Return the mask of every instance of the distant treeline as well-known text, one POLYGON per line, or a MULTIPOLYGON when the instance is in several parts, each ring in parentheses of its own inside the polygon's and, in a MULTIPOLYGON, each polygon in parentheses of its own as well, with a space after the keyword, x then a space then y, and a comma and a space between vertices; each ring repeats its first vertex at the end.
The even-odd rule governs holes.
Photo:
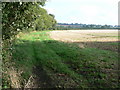
POLYGON ((82 24, 74 23, 76 24, 70 23, 72 24, 64 23, 58 23, 57 22, 56 29, 61 30, 67 30, 74 29, 72 30, 83 29, 120 29, 120 26, 116 25, 112 26, 114 25, 103 25, 89 24, 82 24))

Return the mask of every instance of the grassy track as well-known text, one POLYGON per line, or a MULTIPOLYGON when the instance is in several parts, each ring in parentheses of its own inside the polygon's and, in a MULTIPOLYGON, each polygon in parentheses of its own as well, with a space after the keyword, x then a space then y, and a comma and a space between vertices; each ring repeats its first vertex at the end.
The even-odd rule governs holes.
MULTIPOLYGON (((101 87, 105 88, 106 87, 113 88, 118 87, 118 72, 117 68, 118 57, 118 53, 107 50, 103 50, 95 48, 79 48, 76 44, 66 43, 58 41, 52 40, 49 36, 48 31, 41 31, 41 32, 21 33, 20 33, 18 38, 17 38, 15 43, 14 46, 13 58, 11 62, 14 62, 14 67, 22 71, 21 76, 21 81, 24 85, 26 83, 22 81, 27 81, 31 75, 35 76, 35 74, 34 72, 33 74, 33 69, 36 65, 36 68, 42 68, 42 69, 51 80, 52 85, 49 86, 52 87, 76 87, 85 88, 92 87, 96 88, 101 87)), ((42 76, 43 79, 47 78, 44 76, 42 76)), ((48 84, 47 80, 43 81, 48 84)), ((39 76, 40 75, 36 75, 38 78, 39 76)), ((36 72, 40 72, 39 70, 36 72)), ((40 87, 44 87, 46 86, 42 86, 40 87)))

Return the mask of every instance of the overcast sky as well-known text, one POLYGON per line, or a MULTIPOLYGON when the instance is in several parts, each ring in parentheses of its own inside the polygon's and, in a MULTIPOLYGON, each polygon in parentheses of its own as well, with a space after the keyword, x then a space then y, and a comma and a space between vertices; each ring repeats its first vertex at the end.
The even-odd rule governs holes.
POLYGON ((48 0, 48 1, 44 7, 46 10, 47 8, 48 13, 51 13, 55 15, 55 20, 56 18, 57 22, 64 23, 75 23, 92 24, 100 24, 105 25, 103 24, 117 25, 118 23, 118 1, 120 0, 48 0))

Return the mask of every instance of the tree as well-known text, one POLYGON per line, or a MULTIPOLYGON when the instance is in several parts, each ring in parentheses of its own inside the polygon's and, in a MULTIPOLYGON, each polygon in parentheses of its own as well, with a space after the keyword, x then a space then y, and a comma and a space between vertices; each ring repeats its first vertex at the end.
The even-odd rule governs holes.
POLYGON ((42 2, 22 2, 24 3, 18 2, 3 2, 2 5, 2 36, 3 40, 9 39, 13 39, 16 34, 21 30, 25 30, 27 28, 31 27, 36 19, 39 15, 39 13, 37 12, 41 4, 42 7, 45 3, 45 0, 40 1, 42 2))
POLYGON ((48 30, 55 29, 56 21, 54 18, 55 16, 52 14, 48 14, 46 10, 43 8, 39 8, 39 11, 37 12, 43 12, 41 13, 40 13, 40 17, 36 19, 35 23, 34 27, 35 25, 35 30, 46 30, 47 29, 48 30))

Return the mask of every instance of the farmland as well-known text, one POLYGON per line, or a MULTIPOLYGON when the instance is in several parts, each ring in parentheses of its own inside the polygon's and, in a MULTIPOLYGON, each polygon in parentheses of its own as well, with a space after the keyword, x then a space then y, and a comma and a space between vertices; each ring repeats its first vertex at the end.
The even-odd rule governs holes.
POLYGON ((118 33, 117 31, 98 31, 92 30, 94 31, 86 30, 70 30, 64 31, 44 31, 25 33, 20 33, 18 34, 13 47, 14 48, 11 63, 14 69, 10 69, 11 80, 13 86, 17 85, 18 87, 29 88, 47 88, 51 87, 60 88, 118 88, 118 36, 119 38, 118 33), (16 76, 16 81, 15 78, 11 76, 16 76))
POLYGON ((32 2, 23 2, 23 0, 19 0, 19 2, 12 2, 12 0, 5 0, 5 2, 2 2, 0 11, 2 11, 0 15, 1 17, 1 49, 1 75, 0 73, 1 79, 1 89, 15 89, 48 88, 73 88, 73 89, 77 88, 81 89, 88 88, 93 88, 97 89, 98 88, 107 89, 120 88, 119 79, 120 81, 119 73, 120 71, 118 57, 119 59, 119 40, 120 36, 118 34, 119 25, 116 25, 117 23, 114 18, 115 12, 111 11, 116 11, 113 6, 113 2, 108 4, 102 1, 100 2, 100 6, 95 2, 91 0, 87 3, 80 0, 80 3, 76 1, 59 0, 52 4, 56 0, 50 1, 52 3, 46 7, 49 0, 39 0, 39 3, 35 0, 32 2), (103 5, 109 5, 112 10, 103 9, 103 5), (92 6, 97 5, 98 9, 92 6), (88 13, 88 10, 92 10, 91 13, 88 13))
POLYGON ((107 50, 107 49, 109 50, 118 51, 118 40, 119 42, 118 30, 63 30, 61 31, 52 31, 50 34, 51 38, 54 38, 52 39, 57 40, 65 42, 74 43, 78 44, 81 48, 90 47, 94 48, 98 48, 107 50))

